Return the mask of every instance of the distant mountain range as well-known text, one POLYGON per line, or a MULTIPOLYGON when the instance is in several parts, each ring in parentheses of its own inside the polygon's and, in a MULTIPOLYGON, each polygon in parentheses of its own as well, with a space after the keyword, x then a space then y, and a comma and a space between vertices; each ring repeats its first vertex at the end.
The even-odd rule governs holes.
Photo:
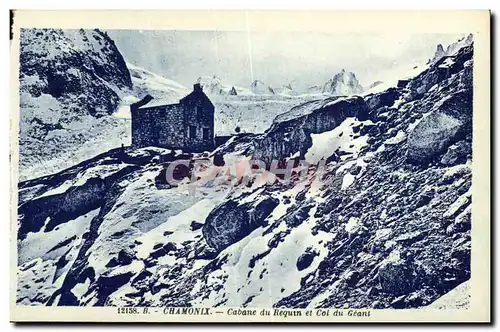
POLYGON ((248 88, 239 87, 234 85, 222 83, 220 78, 215 75, 211 76, 202 76, 197 79, 196 83, 200 83, 204 87, 204 91, 211 96, 218 95, 275 95, 292 96, 312 94, 322 94, 334 96, 345 96, 356 95, 364 91, 354 72, 348 72, 343 69, 339 73, 335 73, 332 78, 322 84, 310 86, 306 89, 302 90, 294 88, 291 83, 285 83, 278 87, 267 84, 264 81, 257 79, 250 84, 248 88))

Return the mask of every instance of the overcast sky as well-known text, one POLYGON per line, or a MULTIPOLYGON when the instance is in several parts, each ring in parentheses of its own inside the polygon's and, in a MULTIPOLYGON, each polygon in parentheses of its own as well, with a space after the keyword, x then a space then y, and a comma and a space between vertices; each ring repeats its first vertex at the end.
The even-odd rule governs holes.
POLYGON ((326 34, 301 32, 275 32, 271 33, 211 31, 169 31, 147 30, 108 30, 108 34, 115 40, 117 46, 127 61, 190 87, 199 76, 211 76, 215 74, 226 84, 248 87, 254 79, 259 79, 272 86, 276 87, 290 83, 299 90, 311 85, 320 85, 342 69, 354 72, 362 85, 367 86, 375 81, 390 79, 413 68, 416 64, 424 62, 434 54, 437 44, 441 43, 445 46, 459 39, 462 35, 427 34, 409 35, 326 34))

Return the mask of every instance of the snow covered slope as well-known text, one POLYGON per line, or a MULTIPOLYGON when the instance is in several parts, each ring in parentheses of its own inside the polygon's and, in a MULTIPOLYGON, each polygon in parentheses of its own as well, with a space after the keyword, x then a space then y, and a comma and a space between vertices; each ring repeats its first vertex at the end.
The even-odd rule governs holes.
POLYGON ((191 90, 177 82, 163 77, 145 69, 136 66, 130 63, 127 63, 127 67, 131 75, 133 86, 131 93, 123 98, 118 109, 114 114, 117 118, 127 119, 131 119, 130 108, 130 104, 134 103, 148 94, 154 97, 154 100, 150 102, 150 105, 161 105, 178 103, 180 99, 187 95, 191 90))
MULTIPOLYGON (((198 155, 180 155, 164 149, 114 150, 75 166, 67 171, 20 184, 19 227, 18 303, 33 305, 202 306, 216 306, 295 308, 410 308, 426 306, 470 278, 472 91, 473 47, 459 49, 456 55, 443 58, 400 88, 396 87, 364 97, 330 98, 301 106, 292 113, 279 117, 264 134, 237 136, 214 151, 209 158, 224 157, 227 166, 236 165, 236 173, 221 172, 221 178, 184 179, 178 187, 164 184, 165 167, 177 159, 199 159, 198 155), (246 182, 249 173, 238 167, 247 160, 261 155, 283 161, 304 158, 312 164, 323 158, 324 166, 294 164, 290 182, 260 169, 258 177, 246 182)), ((217 165, 213 171, 228 170, 217 165)), ((189 172, 179 176, 191 178, 189 172)))
POLYGON ((211 99, 215 106, 215 130, 216 134, 221 135, 234 134, 236 126, 240 128, 242 132, 255 133, 261 133, 270 127, 275 117, 290 110, 290 109, 316 97, 308 95, 299 96, 277 95, 239 95, 237 96, 228 96, 215 99, 211 99))
POLYGON ((140 96, 150 93, 155 99, 159 99, 167 103, 176 103, 192 90, 177 82, 163 77, 144 69, 131 64, 127 62, 127 66, 131 74, 135 95, 140 96))

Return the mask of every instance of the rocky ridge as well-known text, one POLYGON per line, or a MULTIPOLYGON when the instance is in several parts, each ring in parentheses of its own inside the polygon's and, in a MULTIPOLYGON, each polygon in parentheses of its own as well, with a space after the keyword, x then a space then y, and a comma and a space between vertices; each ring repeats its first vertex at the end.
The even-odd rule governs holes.
POLYGON ((21 34, 19 83, 20 81, 20 169, 22 178, 33 178, 48 172, 52 169, 51 165, 65 160, 78 159, 75 148, 85 142, 90 144, 86 147, 102 151, 111 147, 98 137, 101 132, 110 132, 118 140, 114 145, 118 147, 126 129, 124 124, 110 116, 117 108, 124 92, 129 91, 132 87, 131 77, 124 60, 114 43, 104 31, 96 30, 22 29, 21 34), (92 144, 96 138, 96 145, 92 144))

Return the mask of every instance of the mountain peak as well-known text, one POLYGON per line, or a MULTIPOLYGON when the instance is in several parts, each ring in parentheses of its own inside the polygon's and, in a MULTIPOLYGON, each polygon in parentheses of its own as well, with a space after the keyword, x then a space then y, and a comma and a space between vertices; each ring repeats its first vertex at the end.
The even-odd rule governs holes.
POLYGON ((271 86, 266 85, 263 81, 257 79, 253 81, 250 86, 251 91, 256 94, 273 94, 275 93, 271 86))
POLYGON ((198 83, 202 85, 204 91, 209 94, 216 95, 222 94, 223 86, 219 78, 215 75, 211 76, 213 77, 207 76, 202 76, 197 79, 196 83, 198 83))

